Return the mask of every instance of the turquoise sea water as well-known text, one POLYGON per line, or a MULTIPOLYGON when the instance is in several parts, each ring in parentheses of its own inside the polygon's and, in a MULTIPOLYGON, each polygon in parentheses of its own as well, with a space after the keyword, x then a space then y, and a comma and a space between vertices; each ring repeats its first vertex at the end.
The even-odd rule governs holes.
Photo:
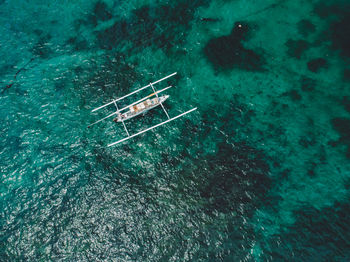
MULTIPOLYGON (((276 0, 182 0, 86 1, 0 0, 0 131, 0 211, 0 261, 350 261, 350 254, 350 2, 345 0, 328 1, 276 0), (159 90, 168 84, 175 85, 168 93, 170 98, 165 105, 170 115, 174 116, 193 107, 199 107, 194 113, 112 148, 105 145, 124 137, 123 128, 109 120, 88 130, 87 125, 108 114, 108 110, 91 115, 91 109, 176 71, 179 75, 156 86, 159 90)), ((125 124, 133 133, 166 119, 162 109, 158 108, 125 124)), ((132 98, 125 103, 149 94, 149 90, 132 98)))

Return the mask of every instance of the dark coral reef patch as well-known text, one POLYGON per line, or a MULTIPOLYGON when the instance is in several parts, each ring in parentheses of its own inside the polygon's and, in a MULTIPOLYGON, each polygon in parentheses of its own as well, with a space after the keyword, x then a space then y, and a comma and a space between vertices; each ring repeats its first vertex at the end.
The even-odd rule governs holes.
POLYGON ((300 59, 304 52, 308 49, 309 49, 310 45, 307 41, 303 40, 294 40, 290 39, 286 42, 285 46, 286 45, 288 49, 287 53, 290 57, 294 57, 295 58, 300 59))
POLYGON ((350 144, 350 119, 346 118, 333 118, 332 121, 333 128, 338 132, 341 137, 340 140, 350 144))
POLYGON ((326 18, 330 20, 330 24, 328 30, 324 33, 329 39, 332 43, 333 48, 340 51, 341 56, 348 58, 350 57, 350 26, 349 28, 350 20, 350 1, 322 1, 316 5, 315 11, 320 17, 324 19, 326 18))
POLYGON ((343 79, 346 81, 350 81, 350 69, 345 69, 343 72, 343 79))
POLYGON ((333 47, 340 50, 340 51, 343 56, 350 57, 350 10, 347 14, 338 21, 334 22, 331 26, 332 38, 333 47))
POLYGON ((289 227, 282 233, 271 238, 264 247, 266 259, 273 257, 275 260, 282 261, 349 261, 350 255, 350 251, 348 247, 350 236, 350 205, 348 200, 344 203, 336 203, 334 206, 325 208, 321 210, 307 206, 295 213, 296 219, 296 223, 289 227), (311 248, 304 248, 306 247, 313 247, 311 248))
POLYGON ((291 90, 286 92, 281 95, 285 96, 290 97, 292 101, 298 101, 302 99, 302 97, 299 92, 295 89, 293 89, 291 90))
MULTIPOLYGON (((160 5, 154 6, 150 5, 146 5, 135 10, 131 14, 128 18, 123 18, 116 21, 113 25, 106 29, 97 32, 98 46, 103 49, 112 49, 119 45, 119 44, 128 45, 127 43, 132 43, 132 48, 142 48, 150 46, 154 46, 156 48, 163 48, 164 50, 168 50, 184 41, 184 36, 191 26, 190 23, 194 18, 194 13, 197 7, 207 4, 210 1, 206 0, 189 1, 182 0, 166 5, 160 5)), ((102 14, 104 9, 102 8, 102 14)))
POLYGON ((265 62, 264 58, 256 52, 250 49, 244 47, 243 41, 247 39, 249 35, 249 24, 241 22, 236 22, 234 26, 230 35, 223 36, 216 38, 210 40, 204 48, 204 52, 207 58, 212 64, 215 68, 220 69, 226 69, 239 68, 244 70, 257 71, 263 70, 263 66, 265 62))
POLYGON ((314 90, 315 90, 317 84, 316 80, 315 80, 311 78, 305 77, 307 76, 302 76, 300 80, 300 86, 301 90, 306 92, 310 92, 314 90))
POLYGON ((350 98, 349 96, 345 96, 344 98, 343 96, 342 103, 346 111, 348 111, 350 114, 350 98))
POLYGON ((346 118, 339 117, 337 118, 332 119, 332 125, 334 129, 338 132, 340 137, 338 141, 336 143, 332 143, 335 145, 340 144, 338 143, 346 145, 348 149, 347 150, 346 154, 347 158, 350 158, 350 119, 346 118))
POLYGON ((269 187, 271 182, 267 175, 269 167, 263 159, 261 153, 253 148, 243 143, 237 143, 234 147, 226 143, 221 143, 218 147, 218 151, 216 155, 208 158, 209 168, 208 176, 203 185, 199 190, 201 196, 207 199, 207 208, 210 210, 216 210, 222 212, 229 212, 238 208, 239 205, 243 205, 247 208, 247 212, 255 209, 259 201, 263 199, 269 187))
POLYGON ((97 20, 105 21, 111 19, 112 17, 111 11, 109 9, 106 3, 99 1, 95 4, 93 15, 94 13, 94 18, 97 20))
POLYGON ((311 21, 304 19, 300 21, 299 21, 297 25, 298 31, 299 33, 305 37, 306 37, 310 34, 314 32, 315 32, 316 28, 314 24, 311 21))
POLYGON ((308 69, 312 72, 317 73, 322 68, 327 68, 327 60, 323 58, 318 58, 310 60, 307 64, 308 69))

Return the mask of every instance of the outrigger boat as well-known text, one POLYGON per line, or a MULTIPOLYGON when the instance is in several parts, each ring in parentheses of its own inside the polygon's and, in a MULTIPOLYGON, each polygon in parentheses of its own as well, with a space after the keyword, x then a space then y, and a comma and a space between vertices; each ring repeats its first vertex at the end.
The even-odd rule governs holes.
POLYGON ((126 95, 119 98, 115 99, 110 102, 92 110, 94 112, 111 105, 115 105, 116 111, 97 121, 89 125, 88 128, 104 120, 116 115, 116 117, 112 120, 117 123, 120 122, 122 123, 127 135, 128 136, 110 144, 108 144, 108 147, 118 144, 141 134, 149 131, 155 128, 170 122, 174 120, 192 112, 198 108, 193 108, 187 111, 176 116, 171 118, 166 110, 162 104, 169 98, 169 95, 165 95, 159 96, 158 94, 172 87, 170 86, 158 91, 155 90, 154 85, 177 74, 176 72, 163 78, 138 89, 126 95), (168 120, 155 125, 139 132, 131 135, 125 125, 124 121, 128 120, 136 116, 146 112, 158 106, 160 105, 167 116, 168 120), (147 88, 152 87, 153 92, 152 94, 141 99, 129 105, 119 109, 117 102, 127 97, 147 88), (151 96, 157 96, 151 99, 150 98, 151 96))
POLYGON ((113 121, 118 122, 120 122, 125 121, 143 113, 146 113, 147 111, 160 105, 168 98, 169 98, 169 95, 163 95, 163 96, 152 98, 154 99, 148 99, 136 105, 130 106, 128 111, 124 113, 119 113, 117 117, 113 119, 113 121))

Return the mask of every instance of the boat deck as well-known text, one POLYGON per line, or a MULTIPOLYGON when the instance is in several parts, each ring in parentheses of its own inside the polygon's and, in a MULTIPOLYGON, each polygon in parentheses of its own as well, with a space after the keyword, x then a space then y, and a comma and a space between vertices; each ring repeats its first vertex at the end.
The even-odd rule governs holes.
POLYGON ((151 99, 148 99, 136 105, 130 107, 128 112, 122 114, 126 119, 132 116, 136 115, 153 107, 159 104, 159 98, 155 98, 151 99))

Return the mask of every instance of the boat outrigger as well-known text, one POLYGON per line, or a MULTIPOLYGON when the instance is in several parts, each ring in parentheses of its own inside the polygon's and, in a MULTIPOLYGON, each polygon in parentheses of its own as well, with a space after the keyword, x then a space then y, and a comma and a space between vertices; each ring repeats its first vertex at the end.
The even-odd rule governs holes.
POLYGON ((115 99, 110 102, 92 110, 94 112, 113 104, 115 105, 116 111, 97 121, 89 125, 88 128, 106 119, 116 115, 116 117, 112 120, 117 123, 120 122, 122 123, 127 134, 127 137, 119 140, 108 145, 108 147, 113 146, 127 140, 165 124, 196 110, 198 108, 193 108, 183 113, 171 118, 166 110, 162 104, 169 98, 169 95, 165 95, 159 96, 158 94, 172 87, 170 86, 158 91, 155 90, 154 85, 177 74, 176 72, 174 73, 143 87, 132 92, 126 95, 119 98, 115 99), (146 112, 160 105, 161 106, 166 115, 168 119, 165 121, 141 131, 135 134, 130 135, 128 130, 125 125, 124 121, 128 120, 136 116, 146 112), (153 93, 131 104, 120 109, 118 107, 117 102, 127 97, 147 88, 151 86, 153 93), (151 99, 149 98, 153 96, 157 96, 151 99))

